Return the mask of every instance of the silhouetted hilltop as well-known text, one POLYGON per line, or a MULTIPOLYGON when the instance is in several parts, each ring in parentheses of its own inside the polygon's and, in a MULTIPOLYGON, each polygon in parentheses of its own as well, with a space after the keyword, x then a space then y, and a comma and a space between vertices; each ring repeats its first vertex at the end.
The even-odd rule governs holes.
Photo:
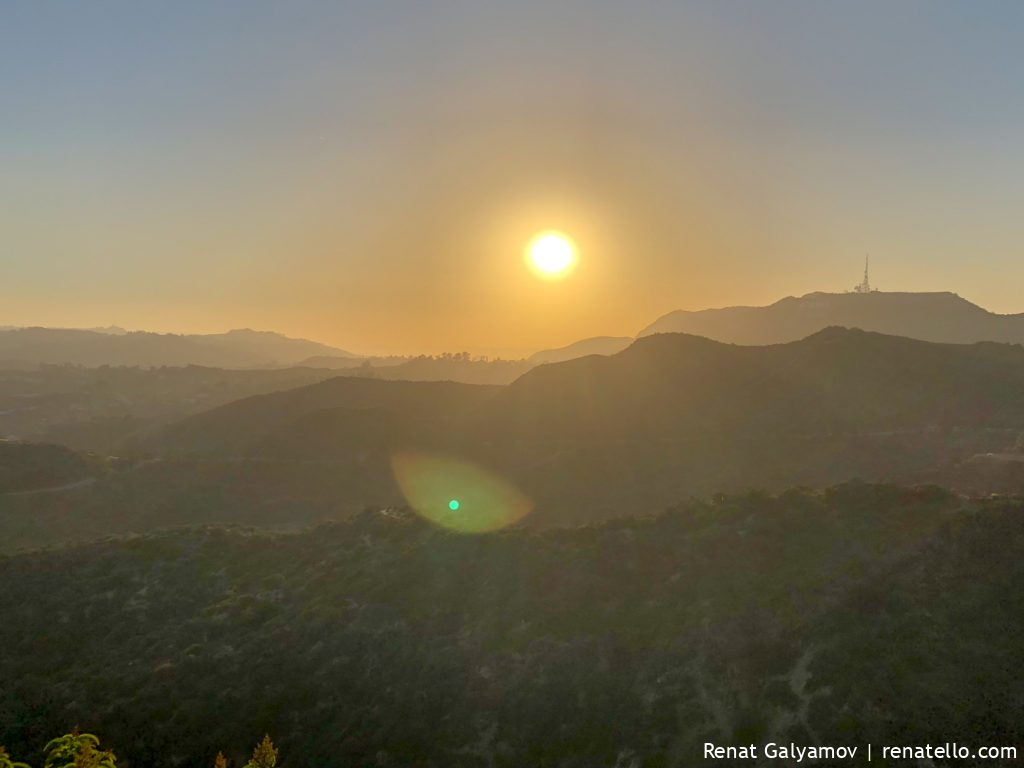
POLYGON ((388 381, 358 377, 337 377, 312 385, 243 399, 181 421, 161 431, 149 445, 176 452, 203 454, 280 455, 277 444, 294 445, 278 432, 291 433, 297 431, 314 443, 322 437, 328 442, 326 456, 335 455, 340 450, 366 451, 365 440, 373 436, 365 431, 376 422, 382 434, 394 424, 411 426, 425 419, 442 422, 453 413, 473 406, 493 396, 497 388, 449 382, 388 381), (363 425, 358 436, 345 431, 344 423, 358 420, 363 425))
POLYGON ((549 349, 539 351, 527 358, 528 362, 534 365, 556 362, 561 362, 589 355, 609 355, 617 353, 628 346, 634 340, 630 337, 622 337, 600 336, 581 340, 559 348, 549 349))
POLYGON ((767 307, 740 306, 696 311, 677 310, 662 317, 637 334, 643 336, 659 333, 680 332, 703 336, 728 343, 749 344, 773 344, 798 340, 829 326, 841 326, 935 342, 964 343, 990 341, 1024 343, 1024 314, 1002 315, 992 313, 952 293, 875 292, 866 293, 813 293, 800 297, 787 297, 767 307))
POLYGON ((87 330, 40 328, 20 328, 0 332, 0 368, 34 367, 40 364, 73 364, 89 366, 111 365, 142 366, 172 366, 195 365, 228 368, 247 368, 291 365, 315 355, 350 356, 348 352, 315 342, 286 337, 276 333, 242 329, 220 334, 198 335, 161 334, 145 332, 112 333, 87 330))
POLYGON ((693 428, 723 433, 734 428, 820 433, 961 424, 1024 425, 1024 347, 986 343, 968 345, 938 344, 833 326, 799 341, 768 346, 737 346, 685 334, 658 334, 641 338, 623 352, 609 357, 593 356, 537 368, 522 376, 497 398, 493 408, 509 429, 558 437, 584 433, 637 434, 672 433, 693 428))

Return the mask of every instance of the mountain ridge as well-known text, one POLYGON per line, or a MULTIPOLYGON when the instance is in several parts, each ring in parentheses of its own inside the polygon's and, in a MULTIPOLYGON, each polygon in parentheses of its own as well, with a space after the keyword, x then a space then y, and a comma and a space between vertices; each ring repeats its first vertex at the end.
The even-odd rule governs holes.
POLYGON ((113 333, 96 330, 35 327, 0 330, 0 366, 9 368, 30 367, 42 364, 76 364, 94 367, 102 365, 134 365, 147 367, 195 365, 226 368, 256 368, 292 365, 316 355, 329 355, 337 357, 355 357, 352 353, 317 342, 289 337, 275 332, 235 329, 219 334, 163 334, 144 331, 113 333))
POLYGON ((637 337, 666 332, 682 332, 705 336, 720 341, 745 344, 767 344, 798 340, 828 326, 856 327, 864 330, 934 342, 970 343, 981 341, 1024 343, 1024 314, 999 314, 991 312, 951 292, 888 292, 874 291, 869 293, 838 293, 814 292, 797 297, 785 297, 767 306, 737 306, 699 310, 676 310, 660 317, 639 332, 637 337))
POLYGON ((593 354, 608 355, 617 353, 634 341, 633 337, 615 336, 594 336, 560 347, 541 350, 529 356, 526 361, 535 365, 562 361, 593 354))

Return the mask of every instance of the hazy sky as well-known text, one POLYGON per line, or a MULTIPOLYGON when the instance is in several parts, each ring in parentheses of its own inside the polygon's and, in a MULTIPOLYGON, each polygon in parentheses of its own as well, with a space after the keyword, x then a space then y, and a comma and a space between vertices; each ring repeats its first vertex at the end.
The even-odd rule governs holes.
POLYGON ((872 253, 874 283, 887 290, 952 290, 995 311, 1024 310, 1024 3, 620 2, 184 2, 11 2, 0 3, 0 324, 103 325, 194 333, 246 326, 315 338, 358 351, 526 350, 599 334, 629 335, 669 309, 771 302, 784 295, 847 288, 859 280, 864 253, 872 253), (580 245, 580 268, 564 282, 540 282, 523 266, 522 247, 534 232, 553 227, 570 233, 580 245))

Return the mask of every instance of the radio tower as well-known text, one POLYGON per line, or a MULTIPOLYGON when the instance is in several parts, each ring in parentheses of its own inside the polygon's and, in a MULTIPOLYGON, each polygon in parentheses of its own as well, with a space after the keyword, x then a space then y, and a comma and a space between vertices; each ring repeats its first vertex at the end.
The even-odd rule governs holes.
POLYGON ((872 292, 869 281, 869 257, 865 256, 865 265, 863 281, 861 283, 854 287, 854 292, 863 294, 872 292))

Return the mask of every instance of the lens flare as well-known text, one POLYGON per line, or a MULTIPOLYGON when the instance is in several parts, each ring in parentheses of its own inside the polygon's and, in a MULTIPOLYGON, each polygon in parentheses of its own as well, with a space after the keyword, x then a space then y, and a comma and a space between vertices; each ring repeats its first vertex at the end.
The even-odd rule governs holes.
POLYGON ((421 516, 442 527, 462 533, 481 533, 500 529, 519 521, 533 510, 532 501, 510 482, 473 463, 444 454, 410 451, 393 453, 392 466, 396 482, 410 506, 421 516))

